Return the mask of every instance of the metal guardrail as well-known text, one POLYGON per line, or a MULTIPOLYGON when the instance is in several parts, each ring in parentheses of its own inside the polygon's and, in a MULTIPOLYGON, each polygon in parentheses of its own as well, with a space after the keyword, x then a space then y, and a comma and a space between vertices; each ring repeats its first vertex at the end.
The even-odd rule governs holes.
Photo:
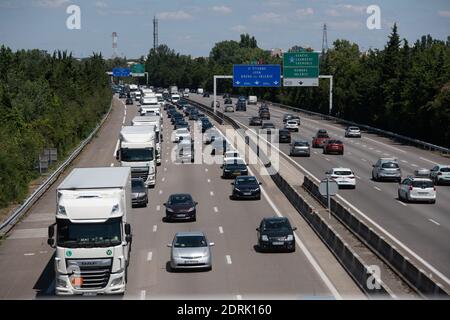
POLYGON ((92 139, 103 124, 109 115, 112 109, 112 100, 108 111, 96 127, 85 140, 84 139, 81 143, 61 165, 29 196, 25 200, 20 207, 13 211, 8 217, 0 226, 0 237, 2 237, 10 231, 21 217, 28 211, 31 207, 48 189, 58 178, 60 175, 66 168, 81 152, 84 148, 92 139))
POLYGON ((392 138, 396 139, 402 142, 406 142, 412 145, 420 147, 427 150, 434 151, 438 151, 445 154, 450 154, 450 149, 445 147, 439 146, 423 141, 411 138, 388 131, 366 125, 361 124, 335 117, 315 112, 308 110, 285 105, 264 100, 260 100, 266 103, 270 103, 274 106, 292 111, 304 113, 310 115, 321 117, 323 119, 337 122, 338 123, 344 123, 342 124, 357 126, 366 130, 367 131, 372 132, 392 138))

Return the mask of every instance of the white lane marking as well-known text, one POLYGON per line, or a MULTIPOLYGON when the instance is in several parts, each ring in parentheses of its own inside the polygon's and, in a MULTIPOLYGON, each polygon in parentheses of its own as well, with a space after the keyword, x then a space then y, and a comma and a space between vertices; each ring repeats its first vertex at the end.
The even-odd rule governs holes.
POLYGON ((357 179, 361 179, 360 176, 355 175, 355 176, 357 179))
POLYGON ((147 257, 147 261, 151 261, 152 259, 152 252, 150 252, 152 251, 148 252, 147 257))
POLYGON ((210 196, 214 196, 214 192, 212 191, 210 191, 210 196))
POLYGON ((163 183, 165 181, 165 177, 164 176, 161 180, 163 183))
POLYGON ((157 225, 154 225, 153 228, 153 232, 156 232, 157 230, 157 225))
POLYGON ((404 206, 408 206, 406 204, 401 201, 397 200, 396 200, 398 203, 404 206))
POLYGON ((226 255, 227 264, 232 264, 231 256, 230 255, 226 255))
POLYGON ((368 148, 371 150, 374 150, 374 148, 372 147, 368 148))
POLYGON ((207 182, 210 183, 212 181, 209 179, 207 179, 207 182))
POLYGON ((36 254, 34 253, 25 253, 24 256, 33 256, 36 254))
POLYGON ((361 145, 364 147, 367 147, 367 145, 365 144, 361 145))
POLYGON ((118 151, 120 141, 118 139, 116 145, 116 146, 113 153, 113 157, 116 157, 117 149, 118 151))
POLYGON ((159 190, 159 191, 160 196, 163 192, 162 190, 159 190))
POLYGON ((434 220, 432 219, 428 219, 429 221, 439 226, 440 226, 440 224, 434 220))
POLYGON ((123 120, 123 124, 125 124, 125 120, 126 118, 124 116, 123 120))
POLYGON ((221 226, 219 226, 219 233, 221 234, 225 233, 223 231, 223 227, 221 226))
POLYGON ((213 207, 214 211, 217 213, 218 212, 218 208, 216 207, 217 206, 213 207))
POLYGON ((39 251, 40 254, 44 254, 48 253, 48 251, 39 251))
POLYGON ((140 296, 140 300, 145 300, 146 292, 145 290, 141 290, 140 296))
POLYGON ((111 162, 110 167, 113 167, 114 165, 114 163, 112 163, 111 162))
POLYGON ((367 162, 367 160, 363 158, 360 159, 364 162, 367 162))
POLYGON ((330 161, 330 159, 328 158, 324 158, 328 161, 330 161))
POLYGON ((384 156, 389 156, 391 155, 387 153, 383 153, 384 156))
POLYGON ((411 164, 412 167, 419 167, 415 164, 411 164))
POLYGON ((422 157, 420 157, 418 158, 424 161, 426 161, 433 164, 438 165, 439 165, 439 163, 426 159, 422 157))
POLYGON ((157 211, 160 211, 161 206, 159 205, 157 205, 156 208, 157 211))
POLYGON ((167 164, 168 160, 168 159, 166 159, 165 161, 167 164))
POLYGON ((314 154, 318 154, 318 152, 314 151, 313 152, 314 154))
POLYGON ((379 187, 375 186, 374 185, 374 189, 379 190, 377 191, 381 191, 381 189, 379 187))
POLYGON ((205 168, 205 172, 208 172, 208 168, 205 168))
POLYGON ((404 163, 408 163, 408 161, 404 160, 399 160, 404 163))
POLYGON ((167 171, 167 168, 165 166, 164 171, 167 171))
POLYGON ((236 299, 238 300, 242 300, 242 296, 240 295, 236 295, 236 299))

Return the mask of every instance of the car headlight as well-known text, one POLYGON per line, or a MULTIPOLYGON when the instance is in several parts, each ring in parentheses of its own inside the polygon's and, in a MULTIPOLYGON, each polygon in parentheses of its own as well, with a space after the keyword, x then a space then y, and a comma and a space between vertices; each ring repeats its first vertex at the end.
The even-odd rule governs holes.
POLYGON ((294 240, 294 236, 292 235, 288 235, 286 239, 286 241, 293 241, 294 240))
POLYGON ((192 207, 188 209, 187 212, 191 212, 195 210, 195 207, 192 207))
POLYGON ((65 207, 63 205, 59 205, 58 208, 58 213, 62 215, 67 215, 66 212, 65 207))
POLYGON ((256 192, 260 191, 260 188, 258 188, 254 189, 251 191, 256 192))
POLYGON ((123 281, 123 277, 118 277, 120 278, 115 279, 112 281, 110 286, 112 287, 115 286, 120 285, 123 281))
POLYGON ((242 191, 238 188, 235 188, 235 191, 241 192, 242 191))
POLYGON ((267 236, 268 235, 262 235, 261 238, 262 241, 268 241, 269 240, 267 236))
POLYGON ((174 212, 174 210, 170 208, 166 208, 167 211, 170 212, 174 212))
POLYGON ((112 207, 112 210, 111 214, 114 214, 118 212, 119 210, 119 205, 117 204, 112 207))

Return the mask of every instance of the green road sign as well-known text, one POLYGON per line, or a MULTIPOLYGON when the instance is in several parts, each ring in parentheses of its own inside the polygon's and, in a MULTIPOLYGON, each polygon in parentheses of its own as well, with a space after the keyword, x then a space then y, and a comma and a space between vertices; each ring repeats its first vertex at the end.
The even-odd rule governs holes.
POLYGON ((318 69, 319 63, 319 56, 318 52, 292 52, 288 53, 284 53, 283 58, 283 66, 286 67, 317 67, 318 69))
POLYGON ((131 65, 131 73, 133 73, 140 74, 145 72, 145 68, 143 64, 133 64, 135 65, 131 65))
POLYGON ((284 70, 283 74, 284 78, 317 78, 319 75, 319 71, 318 67, 287 67, 289 68, 284 68, 284 70))

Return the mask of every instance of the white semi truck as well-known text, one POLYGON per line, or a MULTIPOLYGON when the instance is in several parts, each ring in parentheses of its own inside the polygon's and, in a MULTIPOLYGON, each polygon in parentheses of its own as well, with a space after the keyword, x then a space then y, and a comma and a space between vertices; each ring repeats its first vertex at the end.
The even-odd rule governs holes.
POLYGON ((132 125, 135 126, 154 126, 155 128, 156 159, 157 164, 160 165, 161 163, 161 144, 163 140, 163 136, 162 133, 163 129, 162 120, 158 115, 152 115, 148 116, 137 116, 132 119, 132 125))
POLYGON ((149 113, 151 113, 157 115, 162 116, 161 113, 160 105, 156 96, 151 96, 153 97, 147 97, 141 98, 141 102, 140 100, 141 105, 139 110, 140 114, 141 115, 145 115, 149 113))
POLYGON ((116 158, 120 163, 122 167, 131 167, 131 173, 132 177, 139 177, 143 179, 147 187, 155 185, 156 181, 156 141, 155 126, 124 126, 120 132, 119 147, 117 151, 116 158))
POLYGON ((56 222, 48 227, 48 244, 56 249, 54 261, 55 279, 55 295, 86 295, 109 294, 121 294, 125 292, 132 239, 131 226, 127 222, 127 212, 131 207, 131 168, 121 167, 75 168, 57 188, 56 207, 56 222))

